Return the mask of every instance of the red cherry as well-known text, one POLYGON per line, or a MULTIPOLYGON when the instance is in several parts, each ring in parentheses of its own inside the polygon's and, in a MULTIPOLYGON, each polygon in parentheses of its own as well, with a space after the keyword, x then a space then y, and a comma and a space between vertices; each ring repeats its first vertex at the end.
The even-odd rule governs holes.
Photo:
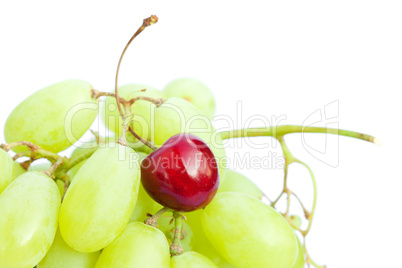
POLYGON ((216 160, 212 152, 205 142, 196 136, 188 133, 182 133, 171 137, 158 149, 147 156, 141 163, 141 181, 148 194, 157 202, 164 206, 177 211, 187 212, 203 208, 208 205, 215 195, 218 189, 219 183, 219 175, 216 160))

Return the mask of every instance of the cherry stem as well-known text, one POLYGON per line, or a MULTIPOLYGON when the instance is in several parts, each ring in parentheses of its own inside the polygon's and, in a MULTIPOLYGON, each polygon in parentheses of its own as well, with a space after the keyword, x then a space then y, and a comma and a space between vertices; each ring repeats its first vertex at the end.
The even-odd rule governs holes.
POLYGON ((296 133, 320 133, 333 134, 337 135, 350 137, 374 143, 377 145, 381 145, 381 141, 373 136, 365 134, 347 130, 330 128, 320 127, 301 126, 295 125, 284 125, 280 126, 277 126, 265 128, 255 128, 241 129, 221 132, 220 134, 223 139, 237 138, 252 137, 257 137, 264 136, 277 138, 278 137, 282 137, 287 134, 296 133))
POLYGON ((161 209, 156 213, 152 216, 152 215, 143 222, 146 224, 152 226, 156 228, 157 228, 158 224, 158 220, 163 214, 167 212, 172 211, 172 210, 166 207, 165 207, 161 209))
MULTIPOLYGON (((152 16, 144 20, 142 25, 135 33, 130 39, 126 45, 121 55, 117 66, 115 82, 115 96, 119 113, 122 118, 122 121, 125 122, 125 116, 123 112, 122 108, 120 105, 120 98, 118 92, 118 81, 120 66, 125 53, 133 40, 147 27, 151 25, 156 23, 158 21, 158 17, 154 15, 152 15, 152 16)), ((153 145, 141 137, 130 127, 129 126, 129 130, 134 136, 136 138, 149 147, 154 150, 158 149, 153 145)), ((123 132, 122 132, 122 136, 127 134, 123 132)), ((123 142, 125 139, 125 137, 123 137, 123 142)))
POLYGON ((170 252, 171 256, 179 255, 183 253, 183 249, 181 245, 182 232, 183 226, 183 221, 185 218, 185 217, 182 213, 175 211, 174 210, 173 215, 175 221, 174 238, 172 243, 170 247, 170 252))

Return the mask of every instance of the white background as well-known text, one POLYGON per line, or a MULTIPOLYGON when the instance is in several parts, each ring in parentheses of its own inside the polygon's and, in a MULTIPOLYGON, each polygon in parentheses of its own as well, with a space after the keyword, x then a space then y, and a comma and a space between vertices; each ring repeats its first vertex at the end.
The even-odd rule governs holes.
MULTIPOLYGON (((217 99, 217 113, 231 116, 235 122, 241 122, 236 116, 237 100, 242 102, 243 121, 255 114, 263 115, 270 119, 272 115, 288 117, 279 124, 302 124, 309 115, 335 101, 339 103, 339 116, 333 120, 342 128, 368 133, 379 137, 384 142, 381 147, 354 139, 327 137, 328 146, 336 145, 336 150, 322 157, 340 161, 335 167, 329 166, 310 154, 303 145, 301 135, 288 136, 287 142, 295 155, 310 164, 317 178, 319 190, 316 218, 307 243, 314 260, 330 267, 395 267, 400 265, 402 231, 400 214, 402 178, 400 166, 401 132, 400 117, 402 113, 399 93, 402 87, 402 8, 399 1, 348 1, 151 1, 47 1, 2 1, 0 9, 0 123, 0 134, 9 112, 26 96, 47 85, 71 78, 88 80, 96 89, 108 91, 113 88, 116 65, 122 49, 144 18, 152 14, 159 15, 159 23, 146 30, 129 50, 122 65, 121 84, 132 82, 144 83, 161 88, 172 79, 184 76, 198 78, 210 86, 217 99)), ((267 194, 274 196, 280 190, 282 172, 278 169, 243 169, 267 194)), ((311 189, 306 170, 296 166, 290 170, 292 188, 310 203, 311 189)), ((325 148, 325 135, 305 135, 307 145, 319 149, 325 148)), ((268 149, 254 150, 243 143, 242 148, 227 150, 230 157, 236 152, 265 156, 268 149)), ((325 126, 324 121, 315 125, 325 126)), ((253 126, 262 125, 254 121, 253 126)), ((258 139, 264 142, 270 139, 258 139)), ((273 148, 279 154, 279 148, 273 148)))

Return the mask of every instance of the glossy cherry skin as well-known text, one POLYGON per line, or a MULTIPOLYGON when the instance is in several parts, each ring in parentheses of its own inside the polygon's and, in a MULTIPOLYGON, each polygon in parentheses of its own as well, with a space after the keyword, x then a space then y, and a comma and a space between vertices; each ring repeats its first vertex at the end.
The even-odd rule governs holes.
POLYGON ((141 181, 148 194, 157 202, 164 206, 177 211, 187 212, 203 208, 212 200, 218 190, 219 182, 219 174, 216 160, 212 152, 203 140, 194 135, 186 133, 182 133, 171 137, 158 149, 147 156, 141 163, 141 181))

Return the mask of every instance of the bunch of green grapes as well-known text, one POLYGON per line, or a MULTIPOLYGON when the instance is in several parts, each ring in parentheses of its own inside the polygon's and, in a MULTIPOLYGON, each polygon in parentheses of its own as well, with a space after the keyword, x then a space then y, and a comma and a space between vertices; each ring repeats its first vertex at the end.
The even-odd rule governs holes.
MULTIPOLYGON (((286 134, 300 132, 335 133, 335 130, 324 128, 304 128, 300 126, 285 126, 217 132, 211 122, 216 109, 212 91, 203 83, 193 78, 181 78, 168 83, 163 91, 143 84, 133 84, 117 87, 117 71, 115 92, 98 92, 87 82, 79 80, 67 80, 41 89, 21 102, 10 114, 5 124, 5 138, 7 143, 0 146, 0 266, 6 268, 59 267, 63 268, 124 267, 178 268, 185 267, 230 267, 301 268, 307 264, 319 267, 307 252, 305 240, 310 230, 316 203, 315 179, 309 167, 291 154, 283 139, 286 134), (250 137, 270 136, 279 140, 286 159, 284 188, 279 197, 273 201, 265 200, 263 191, 244 175, 227 167, 223 139, 250 137), (293 163, 303 164, 311 172, 314 189, 314 204, 311 210, 306 209, 298 198, 304 210, 305 220, 289 213, 290 197, 295 194, 287 186, 287 167, 293 163), (110 137, 96 137, 83 147, 76 148, 69 158, 59 153, 70 147, 86 133, 98 115, 99 100, 103 100, 99 117, 115 135, 110 137), (283 212, 276 209, 276 203, 287 194, 287 210, 283 212), (203 162, 194 161, 199 155, 203 162), (165 161, 161 163, 151 162, 158 159, 165 161), (175 156, 181 156, 179 165, 175 156), (309 226, 302 230, 303 222, 309 226)), ((375 142, 374 137, 350 131, 336 130, 337 134, 375 142)), ((158 20, 153 16, 145 20, 139 32, 158 20)))

